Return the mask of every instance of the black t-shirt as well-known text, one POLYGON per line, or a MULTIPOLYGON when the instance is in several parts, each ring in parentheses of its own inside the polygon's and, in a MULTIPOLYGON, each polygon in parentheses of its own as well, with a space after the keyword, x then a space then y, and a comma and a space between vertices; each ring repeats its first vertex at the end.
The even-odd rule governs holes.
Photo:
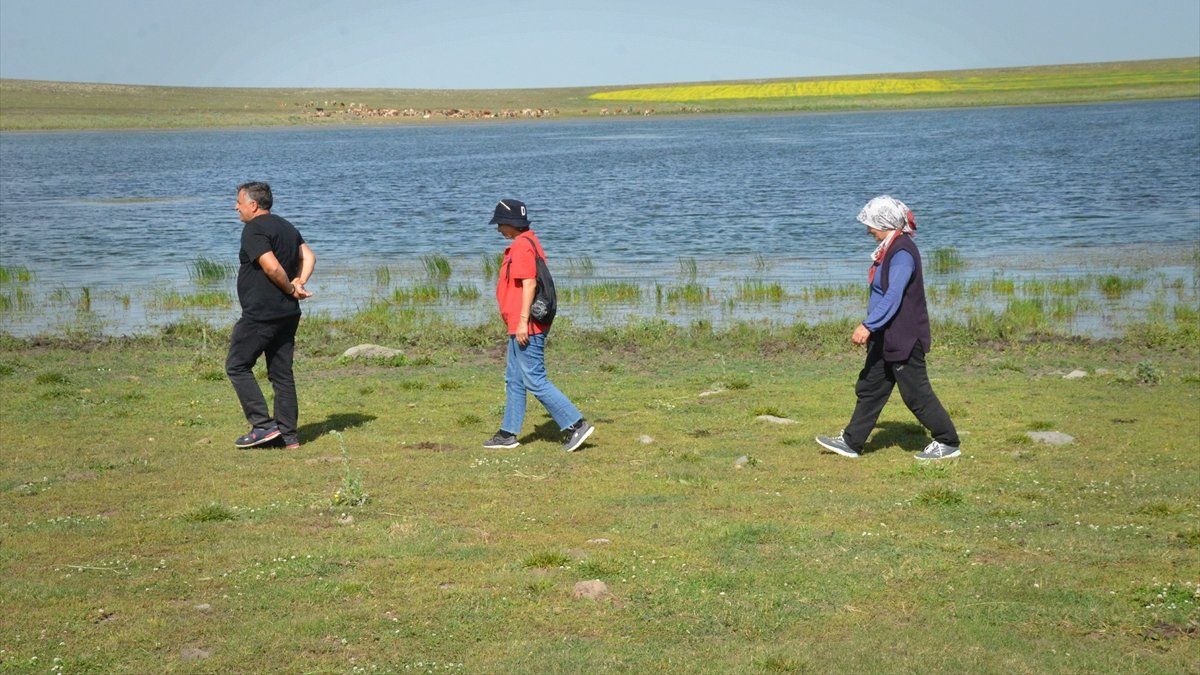
POLYGON ((256 217, 245 224, 241 236, 241 247, 239 253, 240 265, 237 282, 238 294, 244 317, 256 320, 268 321, 301 314, 299 302, 279 289, 266 275, 257 261, 264 253, 273 252, 289 280, 297 278, 300 268, 300 245, 305 242, 299 231, 286 220, 270 213, 256 217))

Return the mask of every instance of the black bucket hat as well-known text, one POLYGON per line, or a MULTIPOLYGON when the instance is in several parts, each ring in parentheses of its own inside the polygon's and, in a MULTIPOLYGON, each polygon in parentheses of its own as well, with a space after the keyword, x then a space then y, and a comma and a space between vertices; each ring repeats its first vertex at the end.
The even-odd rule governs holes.
POLYGON ((489 224, 498 225, 508 225, 520 228, 527 228, 531 225, 531 221, 527 218, 527 210, 525 204, 519 200, 511 199, 501 199, 495 208, 493 217, 489 224))

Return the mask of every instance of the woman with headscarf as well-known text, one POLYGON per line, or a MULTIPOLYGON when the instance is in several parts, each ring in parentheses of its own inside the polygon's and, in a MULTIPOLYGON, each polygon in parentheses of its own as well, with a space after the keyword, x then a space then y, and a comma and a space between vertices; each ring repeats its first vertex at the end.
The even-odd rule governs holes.
POLYGON ((869 200, 856 218, 879 243, 873 254, 868 276, 870 290, 867 317, 853 332, 851 339, 854 345, 867 345, 866 361, 856 384, 857 403, 850 421, 837 437, 817 436, 816 441, 823 447, 844 457, 858 457, 894 387, 898 384, 903 402, 934 438, 916 457, 923 460, 936 460, 959 456, 960 444, 954 424, 932 389, 926 369, 925 357, 931 346, 930 326, 925 296, 920 255, 913 238, 917 226, 913 212, 901 201, 885 195, 869 200))

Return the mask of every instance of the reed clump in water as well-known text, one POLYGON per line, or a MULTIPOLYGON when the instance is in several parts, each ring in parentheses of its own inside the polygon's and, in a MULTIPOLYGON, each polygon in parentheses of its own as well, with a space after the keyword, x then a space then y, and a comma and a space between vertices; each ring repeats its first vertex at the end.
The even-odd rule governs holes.
POLYGON ((949 247, 935 249, 929 262, 929 269, 936 274, 946 274, 962 270, 967 264, 956 248, 949 247))
POLYGON ((193 283, 204 284, 218 283, 231 277, 234 271, 232 265, 223 263, 201 256, 192 261, 189 266, 189 278, 193 283))
MULTIPOLYGON (((223 291, 204 291, 187 294, 172 291, 160 294, 154 298, 153 304, 163 310, 177 310, 193 308, 211 309, 229 307, 232 303, 231 295, 223 291)), ((85 303, 90 310, 90 295, 85 288, 80 301, 81 308, 85 303)))
POLYGON ((498 252, 494 254, 483 254, 481 257, 481 269, 482 275, 485 280, 492 281, 496 280, 503 261, 503 252, 498 252))
POLYGON ((790 296, 780 283, 774 282, 769 283, 761 280, 752 279, 739 282, 735 285, 735 297, 742 302, 782 302, 787 300, 790 296))
POLYGON ((427 277, 435 281, 446 281, 452 276, 452 268, 448 258, 440 254, 422 255, 421 260, 427 277))
POLYGON ((23 266, 12 266, 4 265, 0 267, 0 285, 11 285, 25 284, 31 282, 35 276, 32 271, 23 266))
POLYGON ((581 256, 579 257, 570 257, 565 260, 565 266, 568 275, 582 277, 590 277, 595 275, 595 265, 592 259, 588 256, 581 256))
POLYGON ((581 303, 586 302, 595 304, 636 302, 641 299, 642 291, 641 287, 635 284, 627 282, 604 282, 572 287, 557 288, 558 297, 562 302, 581 303))

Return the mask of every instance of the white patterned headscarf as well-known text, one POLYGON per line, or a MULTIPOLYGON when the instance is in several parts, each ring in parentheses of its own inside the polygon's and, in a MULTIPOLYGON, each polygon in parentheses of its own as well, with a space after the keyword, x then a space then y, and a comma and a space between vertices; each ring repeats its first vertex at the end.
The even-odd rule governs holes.
POLYGON ((916 225, 915 218, 911 210, 904 202, 886 195, 872 198, 862 209, 857 216, 857 220, 867 226, 877 230, 886 231, 898 230, 905 233, 915 233, 916 225))
POLYGON ((857 216, 857 220, 872 229, 889 232, 887 237, 883 239, 871 254, 872 265, 867 276, 872 283, 876 273, 896 237, 902 234, 915 235, 916 224, 913 212, 902 201, 886 195, 873 198, 865 205, 857 216))

